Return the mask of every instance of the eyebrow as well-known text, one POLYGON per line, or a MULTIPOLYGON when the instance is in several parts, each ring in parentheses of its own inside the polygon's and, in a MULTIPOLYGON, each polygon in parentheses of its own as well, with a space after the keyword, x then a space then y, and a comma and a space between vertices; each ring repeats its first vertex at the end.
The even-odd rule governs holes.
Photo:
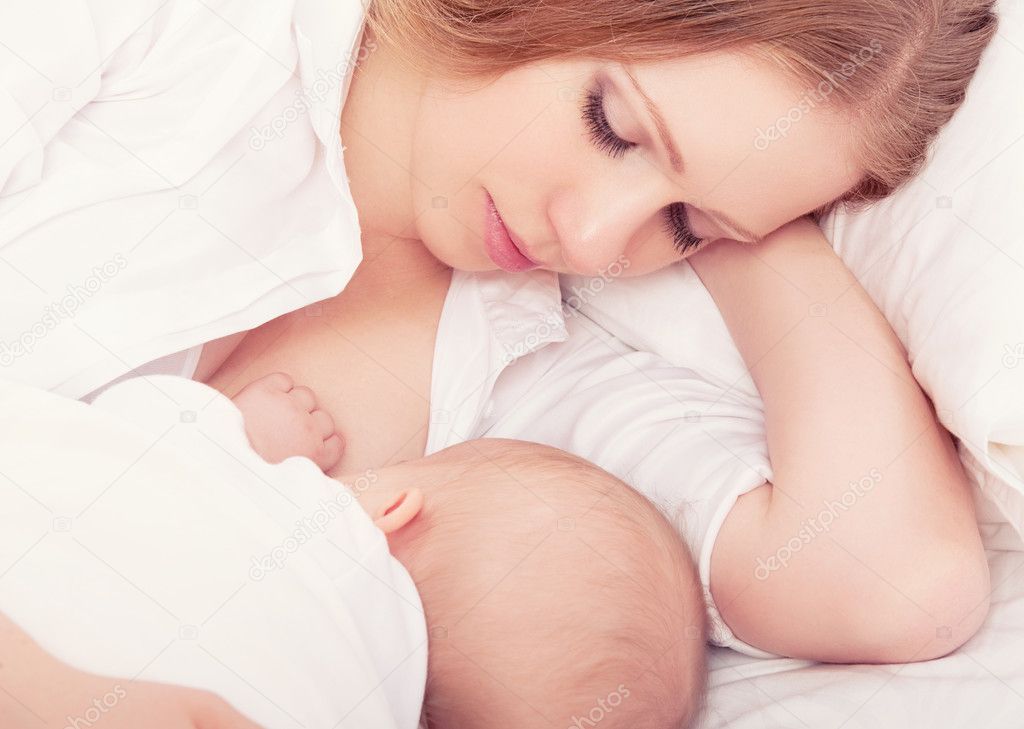
MULTIPOLYGON (((673 170, 682 176, 684 172, 683 158, 670 133, 664 118, 656 104, 646 93, 635 76, 628 67, 623 66, 623 70, 637 93, 642 99, 647 110, 653 121, 659 136, 668 153, 673 170)), ((724 214, 716 210, 697 208, 723 226, 738 234, 747 242, 754 243, 760 242, 765 236, 753 233, 724 214)))
POLYGON ((669 132, 667 125, 659 109, 652 99, 648 96, 631 71, 623 66, 625 72, 633 87, 643 101, 647 110, 653 121, 661 141, 668 152, 670 161, 673 168, 681 176, 684 172, 683 158, 669 132))

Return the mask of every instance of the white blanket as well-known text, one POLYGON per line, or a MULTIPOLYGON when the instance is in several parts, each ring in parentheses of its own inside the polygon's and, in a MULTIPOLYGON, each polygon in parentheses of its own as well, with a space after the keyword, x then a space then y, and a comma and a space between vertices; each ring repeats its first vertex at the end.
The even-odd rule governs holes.
POLYGON ((166 377, 130 380, 114 387, 89 406, 23 386, 0 382, 0 500, 0 609, 58 658, 88 671, 112 676, 109 700, 131 690, 130 679, 176 683, 214 691, 265 728, 413 729, 419 718, 426 673, 426 626, 417 592, 405 569, 388 553, 386 540, 347 490, 321 473, 309 460, 291 459, 277 466, 266 465, 249 449, 237 409, 203 384, 166 377))
POLYGON ((0 3, 0 376, 77 398, 152 360, 246 329, 341 291, 361 260, 360 229, 344 166, 338 124, 359 52, 366 3, 353 0, 40 0, 0 3))

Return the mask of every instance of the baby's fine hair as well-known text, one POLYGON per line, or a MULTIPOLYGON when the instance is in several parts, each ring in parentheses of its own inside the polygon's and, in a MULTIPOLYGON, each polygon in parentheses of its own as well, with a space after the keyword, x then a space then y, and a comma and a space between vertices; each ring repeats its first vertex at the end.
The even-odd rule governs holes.
POLYGON ((465 443, 435 455, 424 488, 425 507, 398 549, 420 590, 431 635, 425 716, 431 728, 478 727, 534 727, 670 729, 693 726, 701 710, 706 678, 706 620, 702 589, 690 552, 678 533, 647 499, 618 479, 584 460, 550 447, 518 441, 487 439, 465 443))

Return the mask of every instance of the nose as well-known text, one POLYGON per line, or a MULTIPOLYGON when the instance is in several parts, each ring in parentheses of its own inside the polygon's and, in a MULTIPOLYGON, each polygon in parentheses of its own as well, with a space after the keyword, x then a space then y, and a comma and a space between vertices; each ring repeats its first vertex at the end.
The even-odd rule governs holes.
POLYGON ((632 244, 643 230, 649 228, 657 213, 673 200, 666 199, 666 191, 662 183, 636 180, 636 184, 623 186, 620 181, 593 180, 583 185, 577 184, 565 189, 553 197, 548 213, 559 240, 562 260, 572 272, 583 275, 598 275, 623 256, 628 257, 632 244))

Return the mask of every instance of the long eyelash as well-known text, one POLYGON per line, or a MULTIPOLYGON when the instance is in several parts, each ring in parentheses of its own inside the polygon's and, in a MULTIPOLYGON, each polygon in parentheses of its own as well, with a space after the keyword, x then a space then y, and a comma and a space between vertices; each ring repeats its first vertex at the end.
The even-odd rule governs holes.
MULTIPOLYGON (((628 151, 637 145, 621 138, 612 130, 607 118, 604 107, 604 93, 601 87, 587 92, 582 112, 592 138, 597 147, 615 158, 620 158, 628 151)), ((701 245, 703 240, 694 234, 690 227, 684 203, 674 203, 667 207, 665 213, 666 229, 672 237, 675 248, 682 254, 701 245)))
POLYGON ((583 117, 588 127, 592 139, 598 148, 615 158, 620 158, 637 144, 622 139, 612 129, 608 121, 604 107, 604 92, 602 88, 587 92, 582 111, 583 117))
POLYGON ((685 253, 690 250, 699 246, 704 240, 692 233, 684 203, 673 203, 666 208, 665 213, 666 224, 665 228, 672 237, 675 248, 681 253, 685 253))

